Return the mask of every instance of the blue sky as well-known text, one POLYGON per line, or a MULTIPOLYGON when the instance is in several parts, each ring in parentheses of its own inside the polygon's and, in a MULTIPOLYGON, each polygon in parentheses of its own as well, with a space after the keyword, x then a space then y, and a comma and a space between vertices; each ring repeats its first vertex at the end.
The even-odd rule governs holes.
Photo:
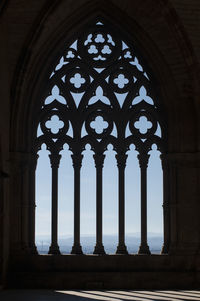
MULTIPOLYGON (((51 171, 48 153, 44 144, 39 154, 39 158, 36 173, 36 235, 50 235, 51 203, 51 171)), ((118 173, 115 156, 112 145, 109 145, 106 155, 103 172, 103 230, 104 234, 117 234, 118 224, 118 173)), ((83 154, 84 156, 81 171, 81 235, 91 235, 95 233, 96 177, 93 154, 88 144, 83 154)), ((59 236, 73 236, 73 171, 71 153, 65 144, 64 149, 61 153, 62 157, 59 170, 59 194, 58 198, 59 210, 59 236)), ((125 197, 126 205, 126 233, 131 233, 140 232, 140 172, 137 155, 133 144, 128 152, 127 166, 125 171, 126 183, 125 197)), ((161 162, 159 157, 160 153, 157 150, 157 148, 154 144, 153 149, 150 153, 150 157, 147 175, 148 179, 148 232, 162 233, 162 219, 163 215, 162 210, 162 175, 161 162)), ((51 120, 46 123, 55 134, 63 124, 57 116, 53 116, 51 120)), ((134 104, 143 99, 148 103, 153 104, 153 100, 147 95, 144 86, 139 91, 139 96, 135 97, 134 104)), ((140 117, 139 122, 136 122, 140 132, 145 133, 151 124, 145 117, 140 117)), ((95 130, 101 133, 104 126, 107 126, 107 122, 103 122, 102 117, 97 117, 94 123, 95 130)), ((105 102, 102 89, 96 88, 97 99, 103 99, 105 102)), ((159 124, 155 135, 161 136, 161 132, 159 124)), ((123 94, 118 96, 119 102, 123 103, 123 94)), ((132 134, 127 126, 126 133, 126 137, 132 134)), ((71 127, 67 135, 74 136, 71 127)), ((82 135, 88 134, 83 126, 82 135)), ((54 98, 58 97, 58 91, 54 91, 54 98)), ((111 134, 116 136, 116 127, 111 134)), ((39 126, 38 133, 38 137, 42 133, 39 126)))
MULTIPOLYGON (((36 236, 41 235, 50 235, 51 215, 51 170, 48 155, 44 145, 39 153, 38 165, 36 175, 36 236)), ((118 189, 117 184, 118 178, 115 154, 110 145, 105 158, 103 173, 103 230, 104 234, 116 234, 118 227, 118 189)), ((81 172, 81 235, 91 235, 95 234, 95 228, 96 184, 96 176, 93 157, 89 144, 84 152, 84 157, 81 172)), ((73 170, 71 158, 71 153, 66 145, 64 150, 61 152, 62 156, 59 172, 59 236, 73 236, 73 170)), ((131 234, 131 233, 140 232, 140 172, 137 157, 137 153, 132 145, 132 149, 128 153, 126 172, 126 189, 125 193, 126 207, 126 233, 131 234)), ((152 150, 148 170, 148 232, 162 233, 162 173, 158 151, 152 150)))

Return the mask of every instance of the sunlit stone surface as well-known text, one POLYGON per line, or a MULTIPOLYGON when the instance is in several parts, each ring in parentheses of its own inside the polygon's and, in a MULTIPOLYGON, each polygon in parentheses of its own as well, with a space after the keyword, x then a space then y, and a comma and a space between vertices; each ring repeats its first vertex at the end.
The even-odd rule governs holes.
POLYGON ((69 290, 65 291, 41 290, 9 290, 5 291, 0 291, 0 301, 9 301, 13 300, 18 301, 18 300, 23 301, 29 300, 30 301, 47 301, 51 300, 68 301, 91 300, 107 300, 111 301, 118 300, 128 300, 149 301, 164 300, 168 301, 195 300, 200 300, 200 291, 194 290, 172 290, 146 291, 109 291, 95 291, 91 290, 87 291, 83 290, 75 290, 71 291, 69 290))

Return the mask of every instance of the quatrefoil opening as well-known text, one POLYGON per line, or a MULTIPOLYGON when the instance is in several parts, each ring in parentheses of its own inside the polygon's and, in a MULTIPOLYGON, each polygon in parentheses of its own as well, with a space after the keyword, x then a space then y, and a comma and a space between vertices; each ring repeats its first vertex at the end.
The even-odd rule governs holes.
POLYGON ((108 135, 112 132, 113 126, 113 122, 107 114, 101 111, 97 111, 90 114, 90 115, 87 119, 85 124, 86 130, 89 135, 91 135, 97 139, 101 139, 108 135))
POLYGON ((95 130, 95 133, 98 134, 102 134, 104 131, 105 130, 108 128, 108 123, 106 120, 105 122, 102 116, 96 116, 95 120, 90 123, 90 127, 95 130))
POLYGON ((134 114, 131 118, 129 124, 129 128, 133 135, 138 136, 142 139, 146 139, 155 134, 157 127, 157 121, 154 120, 152 115, 150 114, 146 111, 141 111, 141 112, 134 114))
POLYGON ((114 92, 121 93, 121 94, 124 93, 128 92, 130 89, 131 84, 135 84, 134 83, 131 76, 130 75, 127 71, 123 69, 120 69, 115 71, 110 75, 109 80, 109 84, 111 85, 114 92))
POLYGON ((73 77, 71 77, 70 82, 71 83, 73 84, 76 89, 81 87, 82 85, 83 84, 84 84, 86 80, 79 74, 81 73, 75 73, 73 77))
POLYGON ((50 133, 57 134, 64 126, 64 122, 60 120, 58 116, 56 115, 52 115, 50 120, 46 121, 45 125, 47 128, 48 129, 52 132, 50 133))
POLYGON ((149 121, 148 120, 146 116, 140 116, 138 121, 135 122, 134 125, 135 128, 138 129, 141 134, 146 134, 148 130, 152 128, 152 123, 149 121))
POLYGON ((86 89, 90 83, 90 78, 88 74, 79 68, 74 68, 76 69, 69 70, 66 75, 65 80, 66 85, 69 87, 70 91, 74 92, 75 93, 80 93, 85 92, 86 89))
POLYGON ((44 118, 41 123, 41 128, 42 132, 50 138, 52 139, 57 138, 66 134, 69 128, 69 121, 62 117, 62 116, 59 112, 55 111, 51 111, 50 114, 44 118))

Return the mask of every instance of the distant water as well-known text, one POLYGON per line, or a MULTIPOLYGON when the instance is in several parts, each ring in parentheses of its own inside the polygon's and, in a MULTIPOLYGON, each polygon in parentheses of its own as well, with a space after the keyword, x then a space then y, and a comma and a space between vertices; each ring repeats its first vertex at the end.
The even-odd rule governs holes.
MULTIPOLYGON (((152 235, 148 237, 148 242, 151 252, 155 254, 159 254, 161 250, 163 242, 163 239, 161 235, 155 234, 150 234, 152 235)), ((117 236, 111 235, 105 235, 104 238, 103 242, 105 250, 107 254, 115 254, 117 246, 117 236)), ((139 244, 140 246, 140 239, 138 235, 127 235, 126 238, 126 243, 128 251, 130 254, 134 254, 138 252, 139 244)), ((95 242, 95 237, 93 236, 85 236, 81 238, 81 243, 83 251, 86 254, 92 254, 94 250, 95 242)), ((36 239, 36 243, 38 250, 39 254, 47 254, 48 252, 49 247, 50 243, 49 239, 47 237, 43 236, 44 237, 39 237, 36 239)), ((72 248, 73 242, 72 236, 68 238, 63 238, 59 239, 59 245, 61 253, 66 254, 70 254, 72 248)))

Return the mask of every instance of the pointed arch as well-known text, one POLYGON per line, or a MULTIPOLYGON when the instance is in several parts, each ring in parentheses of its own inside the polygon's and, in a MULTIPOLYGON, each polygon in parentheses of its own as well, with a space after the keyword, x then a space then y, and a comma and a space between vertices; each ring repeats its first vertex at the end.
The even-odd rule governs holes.
MULTIPOLYGON (((30 226, 32 223, 34 201, 32 188, 34 184, 32 178, 35 166, 33 160, 37 158, 31 153, 32 130, 36 126, 38 121, 36 117, 37 113, 40 109, 40 102, 46 76, 53 65, 52 58, 56 57, 63 42, 70 38, 73 40, 74 33, 83 26, 87 20, 94 18, 98 15, 102 15, 118 27, 118 23, 128 34, 128 38, 135 41, 144 56, 149 63, 154 74, 168 120, 170 139, 168 151, 181 151, 184 146, 190 150, 193 146, 193 136, 184 133, 185 127, 181 128, 183 122, 180 122, 180 115, 182 115, 184 120, 189 120, 193 123, 190 129, 195 129, 195 118, 187 118, 191 116, 190 109, 194 110, 192 98, 189 106, 185 104, 188 109, 187 113, 182 114, 182 109, 185 99, 181 100, 180 93, 181 87, 184 87, 184 81, 190 85, 191 81, 191 70, 195 64, 195 60, 190 56, 184 60, 181 55, 178 54, 180 70, 175 77, 173 73, 177 66, 175 63, 176 58, 167 54, 168 49, 165 41, 172 41, 174 49, 177 49, 177 43, 182 48, 182 35, 179 34, 178 26, 168 34, 169 30, 165 27, 166 23, 161 17, 163 25, 152 18, 154 26, 149 26, 149 32, 147 29, 149 20, 148 19, 146 25, 136 18, 134 8, 136 4, 140 8, 140 1, 123 1, 116 2, 117 4, 124 3, 123 7, 120 11, 115 5, 110 5, 109 1, 98 1, 92 1, 83 3, 85 7, 79 7, 78 1, 73 2, 75 8, 73 12, 67 9, 63 9, 64 2, 69 4, 69 1, 52 1, 49 8, 45 7, 41 15, 34 26, 31 36, 24 45, 24 51, 20 57, 13 81, 11 94, 12 102, 11 133, 11 151, 16 152, 22 152, 23 156, 27 155, 24 161, 32 162, 29 166, 28 177, 26 172, 25 176, 20 174, 14 175, 14 182, 18 189, 12 187, 12 193, 13 224, 15 228, 14 234, 16 238, 11 249, 15 251, 15 247, 21 247, 20 251, 25 251, 23 243, 28 241, 22 241, 23 229, 28 229, 29 233, 33 231, 30 226), (150 31, 159 27, 164 39, 157 39, 162 43, 156 44, 156 35, 150 34, 150 31), (23 213, 22 219, 14 210, 15 204, 23 213), (28 219, 31 221, 27 227, 27 208, 31 208, 28 215, 28 219), (58 7, 63 13, 65 20, 60 18, 58 7), (190 143, 186 143, 181 145, 181 141, 187 138, 190 143), (50 68, 44 68, 44 61, 50 68), (26 204, 21 209, 20 204, 26 204), (163 48, 167 49, 164 53, 163 48), (184 79, 181 78, 184 73, 184 79), (186 64, 188 68, 184 68, 186 64), (24 201, 28 200, 28 204, 24 201)), ((165 182, 166 188, 166 193, 165 198, 171 205, 171 212, 173 216, 170 221, 171 231, 174 230, 173 241, 173 247, 176 252, 177 245, 177 232, 181 225, 179 225, 176 217, 180 212, 177 204, 177 171, 175 167, 171 167, 168 160, 171 156, 163 156, 163 168, 168 171, 164 174, 168 176, 165 182)), ((158 270, 162 267, 166 266, 166 262, 159 261, 158 270)), ((143 7, 147 14, 149 14, 149 7, 144 2, 143 7)), ((164 5, 164 13, 157 14, 163 16, 166 12, 166 1, 163 1, 164 5)), ((15 161, 20 162, 20 173, 21 171, 21 159, 16 155, 15 161)), ((166 16, 170 19, 173 14, 169 9, 166 16)), ((172 159, 176 166, 175 155, 172 159)), ((32 252, 34 247, 29 243, 32 252)), ((145 148, 150 148, 149 143, 145 148)), ((139 266, 144 270, 144 265, 139 266)), ((180 21, 177 18, 176 25, 180 21)), ((128 146, 131 142, 127 141, 128 146)), ((88 142, 88 136, 85 140, 88 142)), ((55 279, 51 281, 54 283, 55 279)))
POLYGON ((116 160, 119 172, 119 234, 117 253, 122 254, 126 253, 124 221, 125 191, 124 174, 127 156, 126 152, 129 148, 128 140, 134 140, 139 153, 138 157, 141 170, 141 244, 139 252, 143 254, 149 254, 149 249, 147 243, 147 215, 146 211, 147 195, 146 173, 149 157, 148 152, 155 140, 161 150, 166 143, 166 132, 164 128, 165 123, 161 114, 159 95, 153 75, 148 66, 133 43, 128 40, 124 34, 104 17, 98 16, 83 26, 74 38, 66 43, 61 54, 54 60, 54 66, 47 72, 42 96, 37 95, 40 103, 34 125, 40 127, 40 136, 36 138, 36 127, 32 131, 32 152, 36 153, 41 144, 45 143, 49 151, 52 170, 52 239, 49 254, 55 254, 60 253, 57 239, 58 177, 58 171, 60 159, 60 152, 67 139, 71 141, 70 146, 74 170, 74 244, 71 253, 78 254, 82 253, 80 242, 80 171, 83 157, 82 153, 85 139, 90 143, 94 152, 94 157, 96 168, 96 203, 97 213, 96 218, 97 226, 95 254, 104 254, 104 248, 102 242, 102 175, 105 147, 115 139, 116 160), (68 136, 69 124, 73 126, 73 137, 68 136), (116 139, 112 134, 114 124, 117 130, 116 139), (130 134, 125 139, 125 132, 128 125, 130 134), (96 119, 101 119, 103 128, 99 130, 99 123, 96 119), (82 138, 82 129, 84 125, 86 132, 82 138), (158 126, 162 131, 157 136, 158 126), (53 119, 58 120, 55 124, 53 119), (77 94, 79 101, 77 105, 77 94))
MULTIPOLYGON (((34 213, 32 209, 34 202, 34 195, 33 191, 34 181, 34 171, 37 158, 33 144, 38 148, 45 141, 50 149, 54 144, 48 135, 40 137, 35 144, 35 135, 38 122, 42 118, 41 115, 45 115, 45 105, 41 112, 44 100, 52 97, 52 91, 56 89, 51 76, 54 67, 62 64, 62 57, 66 50, 66 45, 70 46, 74 41, 77 32, 84 32, 83 28, 87 28, 88 24, 92 24, 99 19, 104 20, 105 24, 114 35, 120 33, 131 46, 133 37, 127 33, 119 24, 121 13, 116 7, 109 4, 108 6, 118 12, 117 18, 113 16, 112 22, 110 19, 111 15, 105 8, 96 3, 88 7, 91 14, 86 21, 83 17, 84 13, 86 14, 86 8, 82 11, 78 11, 78 15, 81 15, 82 23, 78 23, 76 18, 69 27, 69 22, 65 22, 56 29, 57 37, 54 32, 46 45, 40 49, 42 51, 35 57, 34 56, 29 60, 30 73, 26 75, 25 87, 23 86, 26 91, 27 95, 21 95, 21 100, 24 104, 20 122, 16 122, 15 132, 17 129, 22 135, 16 135, 17 141, 13 139, 16 148, 20 147, 20 149, 28 153, 30 158, 30 166, 33 166, 30 176, 32 180, 30 179, 29 195, 30 199, 29 218, 29 228, 31 240, 28 244, 35 251, 33 239, 34 235, 34 213), (45 58, 45 69, 44 66, 44 56, 45 58), (49 82, 46 78, 50 78, 49 82)), ((127 71, 122 75, 130 81, 129 74, 130 69, 134 70, 135 75, 138 77, 138 81, 142 81, 151 94, 156 104, 157 99, 161 99, 159 88, 160 84, 153 71, 149 67, 144 58, 140 51, 138 51, 140 44, 139 36, 147 38, 142 30, 133 22, 135 31, 134 44, 134 49, 136 61, 132 66, 126 61, 127 71), (141 72, 143 64, 148 74, 151 74, 152 80, 157 89, 152 89, 148 82, 148 77, 141 72), (142 62, 140 66, 137 58, 138 54, 142 62)), ((134 88, 129 90, 129 94, 124 103, 124 109, 128 109, 123 115, 126 122, 130 116, 134 124, 140 116, 142 103, 140 100, 137 106, 139 111, 131 116, 131 98, 138 93, 140 96, 141 86, 136 84, 134 88)), ((108 84, 105 80, 110 71, 113 82, 120 73, 120 64, 118 60, 116 67, 118 66, 118 70, 105 71, 103 77, 100 79, 102 90, 107 90, 109 98, 113 99, 117 102, 116 98, 111 90, 107 88, 111 81, 108 84)), ((73 102, 72 98, 63 82, 59 79, 59 91, 56 92, 61 99, 63 93, 67 94, 69 101, 71 98, 71 106, 73 102)), ((71 138, 63 136, 62 141, 56 141, 56 148, 61 150, 63 142, 67 142, 73 148, 73 142, 71 138)), ((88 135, 92 137, 85 137, 80 146, 84 146, 84 139, 93 144, 94 149, 98 145, 94 140, 93 135, 88 135)), ((143 146, 150 147, 149 143, 144 144, 138 142, 138 147, 142 153, 143 146)), ((101 140, 103 149, 110 143, 106 136, 105 141, 101 140)), ((110 137, 111 142, 114 142, 115 147, 119 149, 119 144, 114 137, 110 137)), ((128 55, 126 46, 122 47, 122 56, 128 55)), ((57 70, 58 76, 64 72, 67 67, 62 68, 57 70)), ((136 130, 133 129, 134 141, 139 140, 136 134, 136 130)), ((60 100, 56 107, 59 108, 64 105, 60 100)), ((49 108, 53 108, 55 101, 49 103, 49 108)), ((91 74, 99 79, 95 70, 91 74)), ((92 104, 98 110, 99 103, 92 104)), ((162 110, 160 105, 159 110, 159 115, 162 116, 162 110)), ((95 84, 94 91, 97 91, 99 85, 95 84)), ((128 147, 128 138, 123 144, 128 147)), ((120 91, 121 87, 117 87, 116 93, 120 91)), ((51 119, 54 113, 52 111, 49 117, 51 119)), ((151 106, 147 102, 144 107, 151 106)), ((163 125, 163 133, 167 132, 163 125)), ((88 76, 86 72, 81 75, 88 76)), ((101 106, 107 106, 103 102, 101 106)), ((155 112, 158 110, 155 105, 155 112)), ((77 16, 77 11, 73 17, 77 16)), ((155 139, 159 143, 159 138, 155 139)), ((18 119, 19 115, 14 117, 18 119)), ((90 91, 89 97, 92 95, 90 91)), ((167 137, 163 137, 164 141, 167 137)), ((112 86, 116 85, 112 83, 112 86)))

